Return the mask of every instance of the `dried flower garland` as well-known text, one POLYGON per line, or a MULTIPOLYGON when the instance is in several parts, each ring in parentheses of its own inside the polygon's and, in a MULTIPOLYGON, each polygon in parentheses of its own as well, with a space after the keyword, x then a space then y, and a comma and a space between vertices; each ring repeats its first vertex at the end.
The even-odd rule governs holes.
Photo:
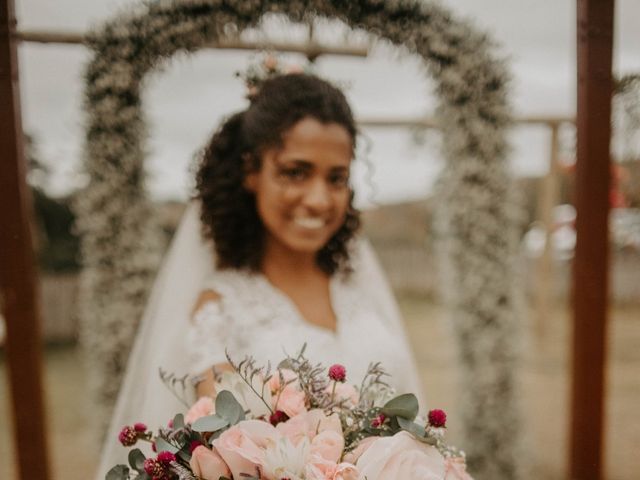
POLYGON ((467 409, 464 416, 468 458, 479 478, 519 478, 516 464, 518 421, 513 405, 516 319, 514 264, 517 240, 506 154, 505 130, 511 122, 507 96, 508 75, 504 63, 491 55, 491 40, 435 3, 410 0, 270 0, 159 0, 142 3, 138 9, 116 17, 90 36, 87 43, 95 53, 86 70, 85 104, 87 112, 85 167, 90 182, 76 203, 84 266, 81 297, 82 339, 90 355, 94 393, 105 407, 112 405, 130 346, 160 254, 159 230, 154 223, 146 193, 144 168, 146 131, 140 94, 147 74, 158 69, 176 54, 194 52, 213 41, 224 39, 229 30, 236 32, 256 25, 266 12, 285 14, 294 22, 314 15, 341 20, 353 28, 363 29, 424 58, 427 73, 434 78, 439 104, 436 115, 443 132, 443 153, 448 162, 438 185, 438 222, 447 281, 446 286, 463 368, 467 409))

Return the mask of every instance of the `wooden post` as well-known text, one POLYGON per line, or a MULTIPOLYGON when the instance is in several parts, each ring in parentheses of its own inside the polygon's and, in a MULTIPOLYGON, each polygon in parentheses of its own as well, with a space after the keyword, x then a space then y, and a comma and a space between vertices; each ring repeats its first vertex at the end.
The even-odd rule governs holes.
POLYGON ((30 224, 32 205, 26 181, 26 169, 23 146, 18 77, 17 50, 13 36, 16 26, 14 0, 0 0, 0 98, 2 102, 0 113, 0 199, 0 293, 3 313, 6 323, 6 344, 13 411, 12 417, 19 475, 22 480, 48 479, 48 457, 42 386, 42 364, 36 293, 35 271, 30 224))
POLYGON ((613 0, 579 0, 577 6, 577 70, 578 74, 577 123, 576 199, 577 217, 576 225, 577 237, 573 276, 573 337, 570 444, 570 478, 576 480, 600 480, 603 476, 603 442, 606 327, 608 286, 608 225, 610 174, 610 149, 612 78, 612 49, 614 4, 613 0))
POLYGON ((557 205, 559 184, 558 177, 558 140, 560 123, 550 121, 549 126, 551 131, 549 151, 549 170, 542 179, 538 207, 538 218, 544 226, 545 232, 545 243, 543 251, 537 262, 536 269, 536 315, 537 319, 535 328, 538 339, 544 338, 546 331, 545 324, 548 320, 551 311, 553 279, 553 229, 554 225, 553 208, 557 205))

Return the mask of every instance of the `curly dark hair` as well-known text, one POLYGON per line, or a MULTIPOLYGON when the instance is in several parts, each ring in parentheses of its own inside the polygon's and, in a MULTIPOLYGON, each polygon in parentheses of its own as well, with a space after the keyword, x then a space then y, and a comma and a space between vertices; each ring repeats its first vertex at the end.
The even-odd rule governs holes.
MULTIPOLYGON (((259 158, 265 149, 281 146, 284 133, 302 119, 311 117, 323 123, 336 123, 344 127, 351 137, 355 150, 357 131, 351 110, 343 93, 328 82, 309 74, 290 74, 272 78, 263 83, 248 108, 229 117, 213 135, 201 158, 196 175, 196 197, 201 203, 201 220, 204 236, 214 241, 217 266, 222 269, 226 268, 247 269, 254 271, 260 270, 264 249, 265 228, 256 208, 255 195, 243 186, 246 173, 261 169, 259 158)), ((343 224, 316 256, 317 265, 328 274, 350 270, 348 243, 360 227, 360 214, 353 206, 353 195, 352 191, 345 220, 343 224)))

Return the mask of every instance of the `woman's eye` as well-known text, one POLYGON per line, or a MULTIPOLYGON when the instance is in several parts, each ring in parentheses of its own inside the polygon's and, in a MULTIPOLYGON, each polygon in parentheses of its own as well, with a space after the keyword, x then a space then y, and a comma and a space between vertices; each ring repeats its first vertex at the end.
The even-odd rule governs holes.
POLYGON ((329 181, 332 186, 339 187, 344 187, 348 186, 349 180, 349 176, 346 174, 336 174, 329 177, 329 181))
POLYGON ((285 168, 280 171, 280 175, 289 180, 297 181, 302 180, 306 178, 306 173, 305 169, 301 168, 285 168))

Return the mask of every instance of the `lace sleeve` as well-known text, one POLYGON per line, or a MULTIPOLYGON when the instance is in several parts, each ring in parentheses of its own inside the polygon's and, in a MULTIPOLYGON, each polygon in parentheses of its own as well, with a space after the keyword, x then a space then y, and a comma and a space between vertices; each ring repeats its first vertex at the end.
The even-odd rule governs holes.
POLYGON ((221 301, 207 301, 196 312, 188 329, 186 343, 189 360, 189 373, 196 375, 200 374, 214 365, 228 362, 224 353, 228 342, 228 323, 225 318, 221 301))

